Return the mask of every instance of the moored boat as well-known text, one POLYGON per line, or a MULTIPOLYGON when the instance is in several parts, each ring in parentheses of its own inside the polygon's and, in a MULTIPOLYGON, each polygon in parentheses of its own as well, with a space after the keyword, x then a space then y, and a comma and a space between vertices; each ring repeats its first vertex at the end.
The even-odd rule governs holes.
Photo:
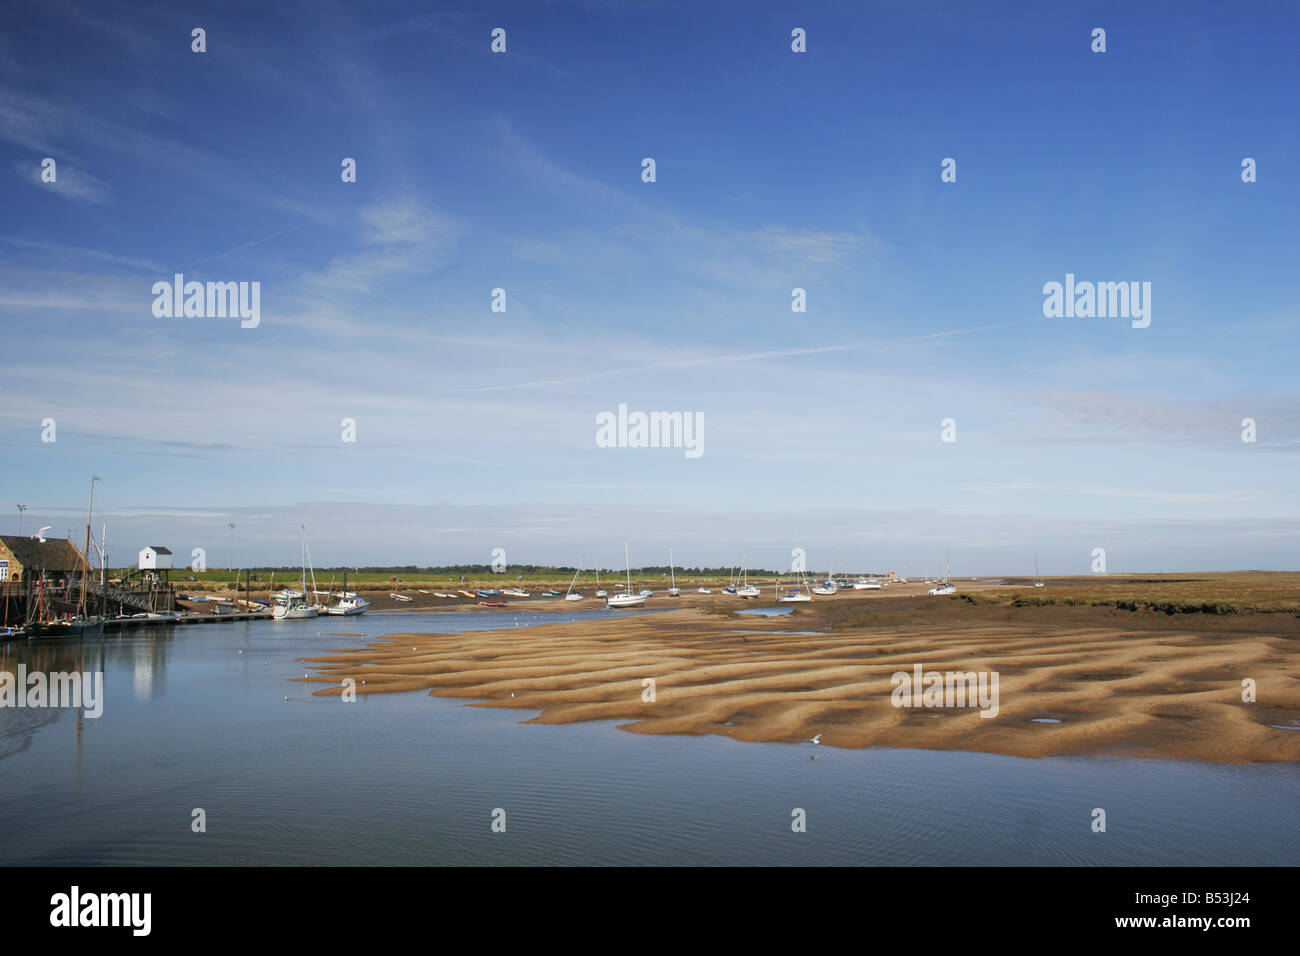
POLYGON ((92 636, 102 634, 104 629, 104 618, 96 616, 77 616, 63 619, 32 623, 28 634, 29 638, 51 638, 92 636))
POLYGON ((627 566, 626 588, 624 592, 614 594, 606 597, 606 608, 625 608, 643 606, 647 596, 643 593, 637 594, 632 592, 630 580, 630 559, 627 542, 625 540, 625 559, 627 566))
POLYGON ((364 613, 371 605, 367 599, 360 597, 356 592, 344 591, 340 593, 338 601, 327 605, 322 609, 325 614, 337 616, 357 616, 364 613))
POLYGON ((272 608, 272 617, 276 620, 287 620, 313 618, 318 616, 319 612, 318 606, 308 604, 304 593, 286 588, 277 593, 272 608))
MULTIPOLYGON (((343 584, 343 589, 340 593, 337 601, 329 602, 321 608, 322 613, 334 616, 357 616, 364 613, 370 606, 370 602, 366 599, 361 597, 355 592, 347 590, 347 575, 344 571, 343 584)), ((428 593, 426 590, 420 593, 428 593)))

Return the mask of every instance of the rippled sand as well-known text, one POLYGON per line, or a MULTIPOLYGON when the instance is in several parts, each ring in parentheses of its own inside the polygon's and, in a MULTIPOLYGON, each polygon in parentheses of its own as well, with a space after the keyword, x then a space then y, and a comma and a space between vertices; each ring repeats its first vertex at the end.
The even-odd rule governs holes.
POLYGON ((1048 608, 1007 613, 1005 622, 947 603, 926 607, 907 622, 885 613, 877 624, 844 626, 812 606, 782 618, 725 618, 695 606, 658 614, 490 631, 437 635, 406 634, 376 640, 365 647, 312 658, 319 695, 339 694, 343 678, 354 678, 358 694, 419 690, 537 712, 538 723, 620 719, 623 729, 642 733, 717 734, 748 741, 807 741, 819 733, 821 745, 854 748, 877 746, 981 751, 1028 757, 1103 753, 1225 762, 1300 761, 1300 733, 1272 727, 1300 726, 1300 643, 1293 620, 1266 614, 1246 623, 1171 622, 1146 615, 1051 614, 1048 608), (891 675, 920 664, 928 671, 997 671, 999 713, 988 719, 972 708, 897 708, 891 702, 891 675), (1257 703, 1242 702, 1242 678, 1255 680, 1257 703), (809 635, 776 632, 827 628, 831 631, 809 635), (649 701, 645 680, 654 680, 654 699, 649 701))

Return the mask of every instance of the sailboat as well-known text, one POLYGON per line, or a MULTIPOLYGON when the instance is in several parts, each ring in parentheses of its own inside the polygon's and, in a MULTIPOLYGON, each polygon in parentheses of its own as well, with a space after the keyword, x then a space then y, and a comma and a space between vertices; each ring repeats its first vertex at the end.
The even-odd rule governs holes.
POLYGON ((811 592, 818 595, 827 596, 833 595, 837 593, 839 589, 839 584, 834 578, 834 548, 832 548, 832 563, 826 580, 812 587, 811 592))
POLYGON ((736 596, 744 598, 754 598, 761 596, 761 590, 756 586, 749 583, 747 568, 748 561, 747 548, 744 553, 744 560, 741 580, 735 592, 736 596))
POLYGON ((630 558, 627 541, 625 539, 625 559, 627 567, 626 591, 606 597, 606 608, 622 608, 644 606, 646 596, 632 592, 630 577, 630 558))
POLYGON ((1037 588, 1041 588, 1045 586, 1039 574, 1039 569, 1037 555, 1035 552, 1034 556, 1035 564, 1035 578, 1033 587, 1037 588))
POLYGON ((580 601, 585 599, 580 592, 574 592, 573 588, 581 571, 583 565, 581 562, 579 566, 575 571, 573 579, 565 596, 565 601, 580 601))
POLYGON ((593 566, 595 577, 596 588, 595 595, 598 598, 606 598, 608 594, 607 590, 600 587, 599 580, 599 571, 598 564, 595 557, 593 555, 593 566))
POLYGON ((932 596, 938 596, 951 595, 956 593, 956 589, 950 580, 950 568, 946 552, 944 566, 944 576, 940 585, 929 589, 927 593, 932 596))
MULTIPOLYGON (((306 598, 307 588, 307 568, 310 562, 307 546, 305 526, 300 526, 300 542, 302 566, 301 590, 283 589, 276 595, 271 617, 276 620, 286 620, 318 617, 321 607, 317 604, 309 604, 306 598)), ((313 593, 316 588, 313 568, 311 573, 313 593)))
POLYGON ((347 591, 347 574, 345 570, 343 578, 343 588, 340 593, 338 601, 334 603, 328 603, 320 609, 325 614, 337 616, 357 616, 364 613, 370 606, 370 602, 366 599, 361 597, 355 592, 347 591))
POLYGON ((671 547, 669 548, 671 585, 668 591, 669 597, 679 597, 681 593, 681 589, 676 586, 675 581, 675 571, 673 563, 671 547))
POLYGON ((736 568, 734 570, 728 585, 721 588, 721 593, 731 596, 735 596, 737 593, 737 573, 740 569, 736 568))
POLYGON ((804 574, 800 571, 800 585, 784 592, 781 591, 779 581, 777 588, 777 603, 811 603, 813 599, 808 587, 804 574))
POLYGON ((872 576, 860 575, 852 586, 854 590, 873 590, 882 589, 882 584, 873 574, 872 576))
MULTIPOLYGON (((93 519, 93 497, 94 483, 103 479, 93 475, 91 480, 86 533, 86 543, 82 558, 79 613, 60 619, 49 619, 48 614, 48 603, 39 601, 37 605, 45 607, 45 614, 38 613, 36 618, 30 622, 30 637, 80 637, 90 635, 102 634, 105 621, 103 617, 87 613, 89 562, 91 542, 91 527, 93 519)), ((41 584, 44 585, 44 568, 41 572, 41 584)))

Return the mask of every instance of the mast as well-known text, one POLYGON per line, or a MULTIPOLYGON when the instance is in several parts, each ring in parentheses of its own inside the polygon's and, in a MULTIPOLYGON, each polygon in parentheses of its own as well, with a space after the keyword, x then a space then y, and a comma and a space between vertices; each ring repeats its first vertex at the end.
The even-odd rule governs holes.
POLYGON ((314 604, 319 605, 319 601, 317 587, 317 583, 314 574, 314 567, 312 567, 308 542, 304 524, 302 528, 304 553, 308 568, 311 569, 310 573, 312 585, 312 599, 314 604))
POLYGON ((91 527, 93 512, 93 487, 95 482, 102 480, 97 476, 91 476, 87 526, 86 525, 86 542, 83 556, 81 598, 81 617, 86 617, 87 591, 91 527))
POLYGON ((625 538, 625 559, 627 570, 627 582, 626 593, 631 596, 630 575, 630 557, 627 540, 625 538))
POLYGON ((673 561, 671 547, 669 547, 670 564, 671 586, 675 588, 675 570, 673 565, 673 561))

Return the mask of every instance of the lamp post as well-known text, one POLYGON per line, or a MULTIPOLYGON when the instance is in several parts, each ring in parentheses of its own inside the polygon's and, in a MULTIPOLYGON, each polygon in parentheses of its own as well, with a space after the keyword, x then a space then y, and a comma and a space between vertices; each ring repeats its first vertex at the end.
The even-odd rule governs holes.
POLYGON ((233 534, 237 524, 231 521, 228 525, 230 531, 229 542, 228 571, 233 571, 233 534))
POLYGON ((19 528, 18 533, 21 537, 22 531, 23 512, 27 511, 27 506, 22 504, 16 504, 19 514, 19 528))

